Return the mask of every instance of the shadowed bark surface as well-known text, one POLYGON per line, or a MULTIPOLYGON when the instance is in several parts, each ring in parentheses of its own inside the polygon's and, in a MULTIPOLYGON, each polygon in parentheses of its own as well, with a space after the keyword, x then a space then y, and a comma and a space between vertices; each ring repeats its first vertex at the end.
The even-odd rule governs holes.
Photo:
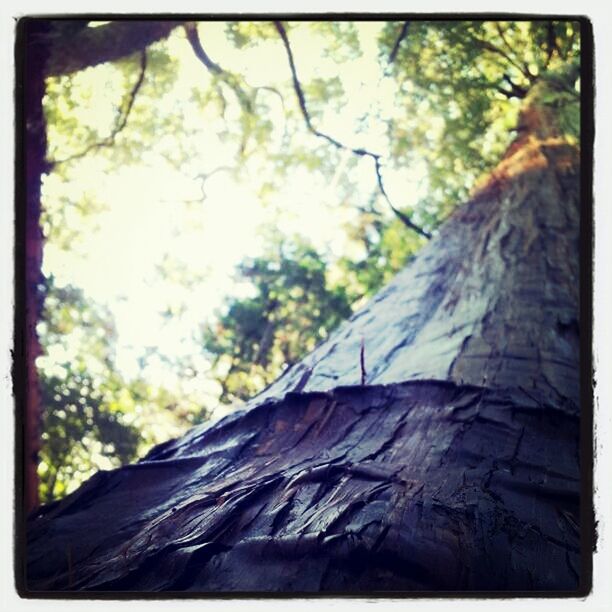
POLYGON ((42 509, 29 521, 28 588, 32 590, 244 591, 541 590, 573 591, 580 585, 578 250, 579 211, 578 152, 557 139, 538 140, 533 134, 518 142, 471 201, 457 211, 407 269, 311 354, 238 412, 218 422, 195 428, 182 438, 157 447, 141 462, 110 472, 101 472, 68 498, 42 509), (368 378, 361 386, 360 348, 363 337, 368 378))

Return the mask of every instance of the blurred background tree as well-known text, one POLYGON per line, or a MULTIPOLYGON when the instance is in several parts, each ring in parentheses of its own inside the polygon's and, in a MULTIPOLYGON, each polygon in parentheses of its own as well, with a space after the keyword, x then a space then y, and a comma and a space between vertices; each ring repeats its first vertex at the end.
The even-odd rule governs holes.
POLYGON ((351 296, 344 286, 330 284, 325 259, 312 247, 298 238, 292 241, 272 244, 264 256, 244 261, 239 267, 239 275, 253 284, 254 297, 228 300, 223 311, 217 317, 217 321, 203 330, 203 346, 213 357, 213 372, 221 386, 220 402, 248 399, 277 377, 283 369, 292 365, 324 339, 330 331, 351 314, 351 296))
POLYGON ((38 332, 45 353, 37 360, 43 395, 43 443, 39 467, 41 497, 47 502, 66 494, 97 469, 109 468, 142 455, 149 447, 257 393, 324 338, 408 262, 512 141, 521 101, 540 83, 548 83, 545 101, 559 119, 559 129, 577 142, 579 135, 579 28, 569 21, 210 22, 161 24, 162 34, 121 55, 125 39, 139 22, 52 21, 48 35, 52 52, 43 96, 49 170, 43 177, 41 224, 45 240, 42 287, 46 302, 38 332), (102 51, 110 40, 111 56, 102 51))
POLYGON ((51 274, 46 281, 45 307, 39 330, 44 355, 38 361, 42 396, 42 445, 39 468, 41 500, 49 502, 68 493, 100 469, 109 469, 134 460, 151 446, 183 431, 186 424, 198 422, 208 415, 200 406, 189 404, 186 397, 179 397, 150 381, 140 378, 127 379, 117 370, 114 359, 115 331, 110 312, 105 308, 85 299, 82 290, 69 286, 58 288, 51 274))

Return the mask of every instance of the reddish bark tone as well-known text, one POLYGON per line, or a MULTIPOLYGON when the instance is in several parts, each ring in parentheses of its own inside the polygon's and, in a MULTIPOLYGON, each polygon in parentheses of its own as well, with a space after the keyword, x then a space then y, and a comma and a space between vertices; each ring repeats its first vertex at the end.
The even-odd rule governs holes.
POLYGON ((18 336, 25 363, 25 395, 23 445, 25 459, 23 474, 23 503, 25 511, 29 512, 38 505, 38 481, 37 476, 38 454, 40 447, 40 396, 35 361, 40 352, 36 328, 41 309, 41 297, 38 290, 41 278, 42 250, 42 234, 39 223, 40 213, 41 177, 48 169, 45 161, 46 149, 46 134, 42 103, 44 92, 44 78, 48 53, 46 38, 48 27, 44 22, 27 22, 26 37, 29 43, 24 46, 23 109, 25 119, 23 149, 25 154, 22 159, 25 185, 25 211, 24 220, 25 240, 24 299, 25 303, 24 326, 18 336))
POLYGON ((27 588, 31 590, 244 592, 475 591, 583 592, 588 586, 582 568, 579 451, 580 395, 579 362, 579 167, 577 150, 557 139, 522 135, 521 145, 512 149, 474 198, 456 212, 410 266, 316 350, 238 412, 217 423, 196 427, 182 438, 157 447, 140 463, 97 475, 67 499, 42 509, 29 525, 27 588), (368 351, 368 385, 362 386, 359 347, 363 337, 368 351))

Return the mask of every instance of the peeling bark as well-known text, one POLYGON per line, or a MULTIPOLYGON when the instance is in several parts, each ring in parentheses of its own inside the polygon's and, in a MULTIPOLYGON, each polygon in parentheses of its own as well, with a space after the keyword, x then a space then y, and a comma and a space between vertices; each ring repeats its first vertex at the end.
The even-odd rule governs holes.
POLYGON ((453 216, 407 269, 325 342, 236 414, 195 428, 182 438, 156 447, 141 462, 110 472, 100 472, 68 498, 41 509, 30 521, 27 586, 28 590, 245 592, 471 591, 475 590, 575 592, 586 584, 581 573, 579 437, 578 248, 579 200, 577 151, 557 139, 531 139, 512 149, 481 190, 453 216), (361 385, 360 347, 362 336, 367 353, 369 385, 361 385))
POLYGON ((420 381, 386 386, 344 387, 329 393, 288 394, 283 400, 264 402, 238 419, 229 419, 204 432, 191 446, 192 455, 176 457, 162 446, 141 462, 113 472, 100 473, 66 501, 44 509, 32 525, 29 564, 31 589, 246 591, 529 589, 575 589, 579 564, 579 490, 577 417, 517 390, 486 388, 440 381, 420 381), (568 450, 560 459, 558 447, 568 450))

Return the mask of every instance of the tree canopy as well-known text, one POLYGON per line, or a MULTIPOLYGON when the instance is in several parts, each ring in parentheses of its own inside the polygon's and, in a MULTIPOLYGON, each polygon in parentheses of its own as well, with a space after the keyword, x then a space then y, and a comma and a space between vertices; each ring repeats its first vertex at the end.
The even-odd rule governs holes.
POLYGON ((46 304, 39 332, 46 355, 40 360, 44 403, 43 446, 40 467, 42 497, 49 501, 68 492, 95 468, 131 460, 148 447, 205 418, 221 404, 232 404, 254 395, 321 341, 419 251, 451 212, 498 160, 514 137, 523 101, 534 98, 551 113, 552 133, 579 143, 580 24, 569 21, 302 21, 96 22, 53 20, 44 105, 50 169, 43 182, 44 263, 46 304), (151 309, 150 324, 128 342, 136 369, 121 367, 121 339, 146 319, 145 309, 151 309), (141 301, 126 298, 130 269, 142 264, 141 301), (222 236, 214 217, 224 210, 230 222, 222 236), (237 270, 233 281, 227 281, 228 266, 237 270), (228 227, 239 243, 229 241, 228 227))

